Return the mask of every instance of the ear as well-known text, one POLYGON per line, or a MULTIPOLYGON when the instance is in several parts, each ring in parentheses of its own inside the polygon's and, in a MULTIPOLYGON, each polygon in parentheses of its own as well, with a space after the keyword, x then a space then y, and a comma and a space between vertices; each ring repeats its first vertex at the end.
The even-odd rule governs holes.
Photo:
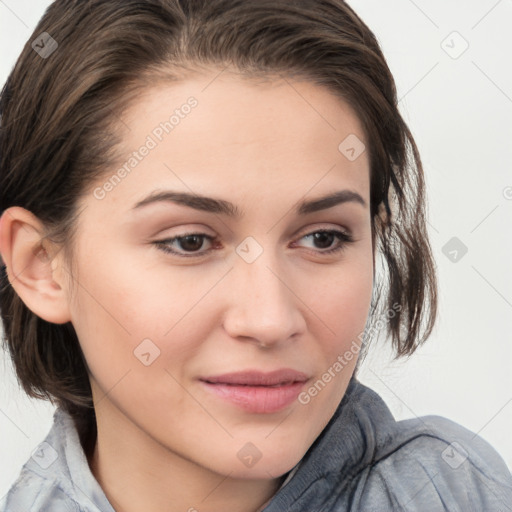
POLYGON ((61 254, 59 255, 55 245, 44 239, 44 227, 40 220, 29 211, 20 207, 12 207, 5 210, 0 220, 0 254, 5 265, 9 281, 15 291, 28 308, 39 317, 49 322, 59 324, 65 323, 71 320, 68 299, 67 288, 61 254))

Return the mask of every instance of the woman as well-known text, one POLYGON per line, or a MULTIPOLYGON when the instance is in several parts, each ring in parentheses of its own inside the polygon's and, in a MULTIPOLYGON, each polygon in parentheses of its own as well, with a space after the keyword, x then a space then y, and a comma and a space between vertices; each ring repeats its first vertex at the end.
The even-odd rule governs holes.
POLYGON ((58 406, 52 431, 34 453, 2 504, 1 510, 161 511, 500 510, 512 504, 512 478, 500 456, 479 437, 446 419, 430 417, 396 423, 380 397, 357 381, 357 365, 375 333, 386 328, 398 356, 410 355, 429 335, 436 319, 436 276, 425 228, 423 171, 416 146, 398 111, 394 82, 373 34, 345 3, 336 1, 58 1, 48 9, 9 78, 1 97, 0 252, 5 265, 0 306, 7 344, 20 381, 30 396, 49 398, 58 406))

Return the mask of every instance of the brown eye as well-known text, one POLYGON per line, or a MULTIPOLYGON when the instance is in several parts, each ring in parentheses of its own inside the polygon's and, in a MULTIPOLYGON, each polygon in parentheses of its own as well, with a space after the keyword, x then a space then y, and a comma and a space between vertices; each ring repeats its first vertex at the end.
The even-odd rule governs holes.
POLYGON ((320 254, 329 254, 343 250, 347 244, 352 243, 354 240, 350 234, 336 230, 318 230, 302 237, 302 239, 308 239, 313 245, 312 249, 321 249, 317 252, 320 254))
POLYGON ((312 235, 314 244, 316 244, 317 248, 325 249, 329 248, 336 239, 335 235, 331 232, 317 232, 312 235))
POLYGON ((205 240, 211 245, 215 239, 211 236, 203 233, 189 233, 186 234, 154 242, 157 246, 157 247, 165 252, 185 257, 201 256, 213 249, 210 247, 204 250, 205 240))
POLYGON ((196 251, 202 248, 204 240, 200 235, 189 235, 179 238, 178 244, 183 250, 188 251, 196 251))

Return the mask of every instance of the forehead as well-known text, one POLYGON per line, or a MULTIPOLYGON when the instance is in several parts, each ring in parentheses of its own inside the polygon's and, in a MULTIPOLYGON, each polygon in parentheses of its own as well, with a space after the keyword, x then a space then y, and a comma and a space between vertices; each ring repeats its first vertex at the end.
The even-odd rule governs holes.
MULTIPOLYGON (((268 191, 283 191, 297 199, 310 191, 322 194, 343 185, 356 190, 367 199, 369 194, 369 171, 365 138, 360 121, 350 106, 325 88, 309 82, 282 78, 267 80, 249 80, 238 75, 217 72, 200 74, 175 83, 162 83, 145 89, 123 114, 118 125, 122 141, 119 148, 120 158, 111 170, 114 186, 109 188, 109 199, 120 201, 127 199, 134 203, 150 190, 167 188, 207 195, 237 196, 246 202, 257 201, 268 191), (116 173, 122 175, 120 180, 114 177, 116 173)), ((109 179, 108 173, 102 178, 103 182, 109 179)))

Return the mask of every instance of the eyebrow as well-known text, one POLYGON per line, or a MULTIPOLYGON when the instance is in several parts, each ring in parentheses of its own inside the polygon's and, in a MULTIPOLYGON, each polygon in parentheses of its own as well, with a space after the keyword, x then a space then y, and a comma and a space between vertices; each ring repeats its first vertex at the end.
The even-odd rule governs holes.
MULTIPOLYGON (((133 208, 135 210, 151 204, 162 202, 171 202, 198 210, 218 214, 223 214, 233 218, 241 218, 244 214, 237 206, 228 201, 205 196, 193 193, 171 191, 167 190, 164 191, 155 191, 145 198, 137 202, 133 208)), ((299 215, 305 215, 333 207, 339 204, 352 202, 361 204, 365 209, 367 205, 365 201, 359 193, 349 190, 341 190, 316 199, 299 202, 295 207, 295 213, 299 215)))

